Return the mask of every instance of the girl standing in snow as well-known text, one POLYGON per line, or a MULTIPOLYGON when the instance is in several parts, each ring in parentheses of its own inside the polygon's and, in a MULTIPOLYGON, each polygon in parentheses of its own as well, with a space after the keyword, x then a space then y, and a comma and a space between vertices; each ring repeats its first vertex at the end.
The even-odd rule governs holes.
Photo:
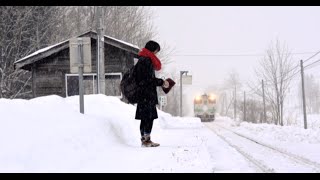
POLYGON ((166 89, 169 85, 168 81, 160 79, 155 77, 155 70, 159 71, 161 68, 161 64, 160 60, 155 56, 160 50, 160 46, 157 42, 153 41, 148 41, 145 46, 139 53, 139 59, 136 65, 136 81, 139 87, 138 94, 138 103, 136 112, 135 119, 141 120, 140 128, 141 140, 143 147, 156 147, 160 145, 160 144, 152 142, 150 136, 152 129, 154 119, 158 118, 156 106, 158 104, 158 100, 156 88, 158 86, 162 86, 166 89))

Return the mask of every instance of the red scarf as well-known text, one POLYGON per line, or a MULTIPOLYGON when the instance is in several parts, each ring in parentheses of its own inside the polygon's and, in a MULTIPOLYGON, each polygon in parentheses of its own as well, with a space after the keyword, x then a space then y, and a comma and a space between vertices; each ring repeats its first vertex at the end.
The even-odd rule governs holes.
POLYGON ((155 54, 148 50, 149 49, 143 48, 142 51, 140 51, 138 55, 143 57, 147 57, 151 59, 154 69, 158 71, 161 69, 161 63, 159 59, 155 56, 155 54))

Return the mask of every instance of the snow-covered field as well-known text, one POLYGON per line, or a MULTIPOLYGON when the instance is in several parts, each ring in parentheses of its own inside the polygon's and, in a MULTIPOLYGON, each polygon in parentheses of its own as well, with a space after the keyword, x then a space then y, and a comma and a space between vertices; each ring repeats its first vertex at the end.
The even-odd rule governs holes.
POLYGON ((305 157, 320 164, 320 127, 319 129, 320 120, 319 116, 311 115, 313 116, 308 116, 310 124, 308 129, 303 129, 303 123, 299 123, 295 126, 282 126, 271 124, 255 124, 244 122, 239 123, 235 123, 232 119, 225 117, 218 119, 215 123, 222 125, 231 129, 236 132, 240 133, 246 136, 251 138, 278 148, 302 157, 305 157))
MULTIPOLYGON (((158 110, 159 119, 155 120, 151 136, 153 141, 160 143, 160 147, 152 148, 144 148, 140 147, 139 121, 134 120, 135 106, 123 103, 118 98, 101 95, 85 95, 85 115, 79 113, 78 96, 63 98, 53 95, 27 100, 14 99, 16 100, 0 99, 0 172, 191 172, 195 173, 202 172, 258 172, 255 166, 200 122, 200 119, 191 117, 172 117, 171 115, 158 110)), ((320 135, 317 129, 305 130, 300 127, 281 127, 267 124, 257 125, 242 122, 239 126, 235 126, 232 120, 219 116, 214 123, 228 127, 238 132, 257 138, 262 141, 269 142, 316 160, 320 162, 319 153, 320 135)))
MULTIPOLYGON (((0 172, 211 172, 219 170, 219 165, 213 166, 218 162, 213 160, 208 149, 208 143, 212 146, 211 150, 217 149, 216 141, 210 141, 206 133, 212 136, 213 134, 203 126, 198 118, 176 118, 159 110, 159 119, 155 121, 151 138, 162 145, 157 148, 144 148, 140 147, 139 121, 134 119, 135 107, 122 102, 117 98, 100 95, 87 95, 85 99, 85 115, 80 114, 78 104, 79 100, 77 96, 68 98, 62 98, 58 96, 49 96, 37 98, 30 100, 16 100, 0 99, 0 172)), ((229 151, 219 151, 220 160, 224 163, 229 159, 221 159, 229 151)), ((224 170, 233 171, 228 166, 227 166, 224 170)))

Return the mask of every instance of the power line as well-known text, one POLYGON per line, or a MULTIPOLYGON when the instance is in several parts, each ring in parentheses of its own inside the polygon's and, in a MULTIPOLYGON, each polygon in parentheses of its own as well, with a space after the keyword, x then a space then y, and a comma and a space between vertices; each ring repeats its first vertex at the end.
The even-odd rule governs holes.
MULTIPOLYGON (((290 77, 289 77, 284 80, 287 80, 293 77, 298 73, 302 70, 300 70, 298 69, 299 70, 292 74, 290 77)), ((315 56, 320 53, 320 51, 318 52, 312 56, 308 58, 309 59, 302 61, 305 62, 306 62, 315 56)), ((315 63, 320 61, 320 59, 312 63, 305 66, 304 67, 305 71, 307 67, 313 64, 315 64, 315 63)), ((296 67, 289 71, 290 73, 292 70, 297 68, 298 66, 299 68, 299 63, 296 67)))
POLYGON ((260 87, 260 83, 258 83, 253 87, 251 87, 248 83, 248 85, 250 89, 248 93, 248 94, 252 94, 252 93, 256 94, 257 92, 258 90, 259 92, 260 87))
MULTIPOLYGON (((320 59, 316 61, 312 63, 311 63, 304 67, 305 68, 306 68, 320 61, 320 59)), ((312 67, 311 66, 311 68, 312 68, 312 67)), ((310 68, 309 67, 309 69, 310 69, 310 68)))
MULTIPOLYGON (((295 72, 289 77, 283 80, 285 81, 292 78, 298 73, 302 70, 300 70, 299 69, 295 72)), ((318 52, 312 56, 302 62, 306 62, 315 56, 320 53, 320 51, 318 52)), ((297 65, 287 72, 288 73, 289 73, 294 70, 296 70, 299 66, 299 64, 297 65)), ((312 63, 307 65, 308 66, 304 66, 304 69, 311 65, 316 63, 320 61, 320 59, 312 63)), ((265 82, 268 83, 266 82, 270 82, 270 80, 266 80, 265 82)), ((277 78, 278 80, 278 77, 277 78)))
POLYGON ((297 64, 297 65, 287 72, 288 73, 292 71, 293 70, 297 70, 295 69, 299 67, 299 64, 297 64))
POLYGON ((315 56, 320 53, 320 51, 318 52, 312 56, 310 57, 306 60, 303 61, 306 62, 311 59, 315 56))
MULTIPOLYGON (((173 56, 210 56, 208 57, 217 56, 251 56, 255 57, 260 56, 265 56, 265 54, 176 54, 174 55, 170 55, 173 56)), ((316 52, 303 52, 301 53, 285 53, 288 54, 294 55, 299 54, 313 54, 316 52)), ((314 56, 318 54, 319 52, 320 54, 320 51, 315 53, 318 53, 312 56, 314 56)))
MULTIPOLYGON (((265 56, 263 55, 242 55, 244 54, 240 55, 213 55, 207 54, 209 55, 204 55, 198 54, 200 55, 195 55, 189 54, 191 55, 172 55, 175 56, 265 56)), ((317 52, 313 55, 312 56, 305 60, 303 61, 305 62, 309 61, 311 59, 316 56, 316 55, 320 53, 320 51, 317 52)), ((299 69, 299 64, 298 64, 295 66, 286 73, 290 73, 292 71, 297 70, 298 67, 299 69)), ((293 77, 299 72, 301 71, 299 70, 298 70, 289 77, 284 80, 287 80, 293 77)), ((305 52, 303 53, 289 53, 292 54, 312 54, 315 52, 305 52)), ((319 61, 320 61, 320 60, 317 61, 312 63, 304 67, 305 68, 319 61)), ((265 83, 271 82, 271 80, 265 80, 265 83)), ((279 79, 278 77, 275 78, 279 79)), ((285 54, 290 54, 288 53, 287 53, 285 54)))
MULTIPOLYGON (((299 72, 301 71, 299 69, 295 72, 289 77, 283 80, 284 81, 285 81, 293 77, 299 72)), ((274 84, 273 83, 273 81, 271 80, 265 80, 265 84, 268 85, 274 84), (270 83, 272 84, 267 84, 270 83)), ((287 74, 294 70, 296 70, 299 66, 299 64, 297 65, 288 71, 287 74)), ((281 78, 282 77, 276 77, 277 80, 281 78)), ((280 79, 279 82, 277 83, 280 83, 280 79)))
POLYGON ((294 74, 284 80, 285 81, 292 78, 302 70, 298 70, 294 73, 292 73, 294 74))
POLYGON ((235 55, 229 54, 231 55, 221 54, 188 54, 182 55, 184 54, 179 54, 177 55, 171 55, 174 56, 210 56, 208 57, 217 56, 265 56, 263 55, 241 55, 239 54, 240 55, 233 54, 235 55))
MULTIPOLYGON (((283 80, 284 81, 285 81, 292 78, 298 74, 301 70, 299 68, 298 71, 297 69, 299 66, 299 64, 295 66, 286 73, 290 73, 292 71, 297 70, 297 71, 295 72, 289 77, 283 80)), ((257 86, 256 84, 254 88, 250 87, 250 89, 248 93, 250 94, 254 92, 255 91, 259 90, 258 86, 260 86, 259 83, 257 86)), ((305 66, 304 68, 306 69, 308 67, 313 68, 311 67, 310 66, 318 62, 320 62, 320 59, 316 61, 305 66)), ((306 62, 308 61, 314 57, 318 54, 320 53, 320 51, 318 52, 302 62, 306 62)), ((267 86, 270 81, 272 84, 272 80, 266 80, 264 81, 267 86)), ((277 76, 276 79, 279 79, 277 76)), ((299 53, 301 54, 302 54, 304 53, 299 53)), ((244 83, 243 80, 242 83, 244 83)), ((298 53, 294 53, 297 54, 298 54, 298 53)), ((271 85, 270 83, 269 85, 271 85)), ((279 82, 280 84, 280 81, 279 82)))
MULTIPOLYGON (((284 80, 285 81, 292 78, 300 72, 302 71, 300 70, 298 70, 294 73, 292 73, 294 74, 284 80)), ((304 66, 304 70, 306 70, 306 68, 320 61, 320 59, 312 63, 307 65, 308 66, 304 66)), ((312 67, 311 66, 311 68, 312 68, 312 67)), ((309 69, 310 69, 310 68, 309 67, 309 69)))

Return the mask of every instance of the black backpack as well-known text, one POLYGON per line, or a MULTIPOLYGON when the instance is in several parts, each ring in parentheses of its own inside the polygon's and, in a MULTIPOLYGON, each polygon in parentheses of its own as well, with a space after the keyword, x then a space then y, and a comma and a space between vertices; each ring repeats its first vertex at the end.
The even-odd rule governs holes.
POLYGON ((138 90, 138 86, 135 79, 136 75, 134 74, 136 74, 135 70, 135 66, 133 66, 126 72, 124 74, 120 84, 120 88, 123 95, 128 101, 131 104, 133 104, 137 103, 138 99, 138 95, 137 94, 138 90))

